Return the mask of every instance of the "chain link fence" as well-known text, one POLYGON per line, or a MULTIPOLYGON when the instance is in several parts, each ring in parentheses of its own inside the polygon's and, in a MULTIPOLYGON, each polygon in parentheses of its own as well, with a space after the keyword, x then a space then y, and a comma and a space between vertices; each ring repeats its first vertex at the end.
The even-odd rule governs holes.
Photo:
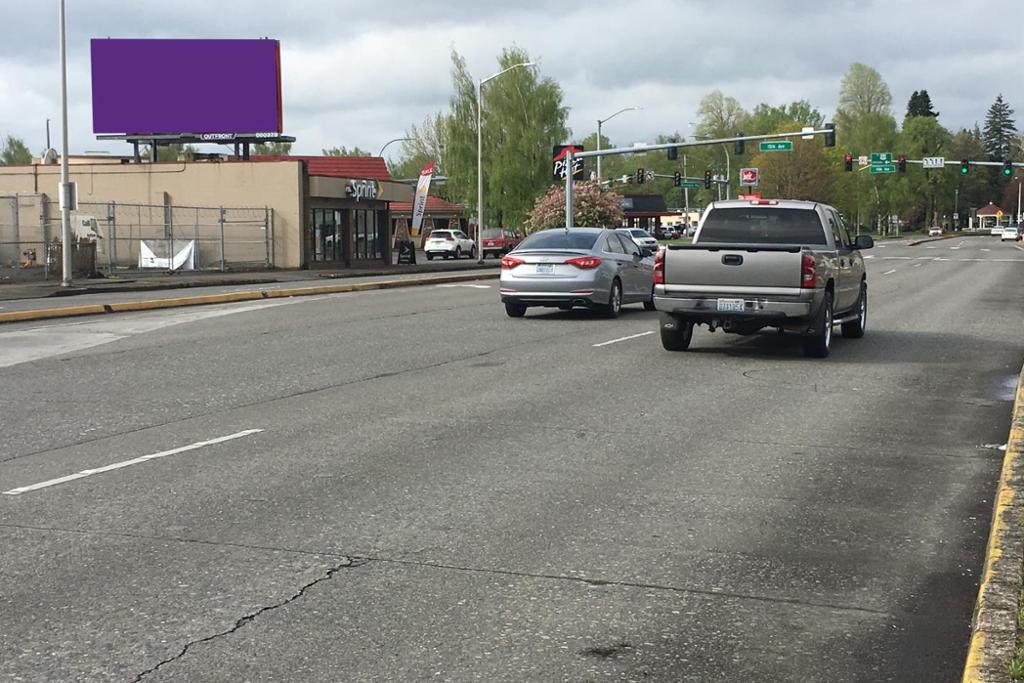
MULTIPOLYGON (((114 202, 79 202, 77 210, 72 213, 72 233, 80 238, 96 242, 96 269, 107 274, 150 269, 165 270, 250 270, 274 267, 274 210, 267 208, 204 207, 133 204, 114 202)), ((25 279, 41 274, 45 279, 58 270, 61 236, 61 215, 58 203, 44 194, 26 194, 14 196, 0 196, 0 275, 15 279, 25 279)))

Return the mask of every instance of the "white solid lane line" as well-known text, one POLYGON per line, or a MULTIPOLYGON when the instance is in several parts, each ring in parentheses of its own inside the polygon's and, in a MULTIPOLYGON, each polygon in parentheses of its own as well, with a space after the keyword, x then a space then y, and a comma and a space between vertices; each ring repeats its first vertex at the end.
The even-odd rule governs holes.
POLYGON ((97 468, 85 470, 77 473, 27 486, 4 491, 3 495, 17 495, 49 487, 94 475, 107 472, 152 460, 178 454, 260 433, 263 429, 250 429, 230 435, 195 443, 185 446, 120 462, 97 468))
POLYGON ((888 275, 897 272, 894 268, 893 270, 890 270, 882 274, 884 275, 888 275))
POLYGON ((486 289, 491 289, 491 286, 487 285, 465 284, 440 284, 435 287, 442 288, 463 288, 486 289))
POLYGON ((621 342, 639 338, 655 334, 654 330, 646 332, 621 338, 593 345, 594 348, 602 347, 621 342))

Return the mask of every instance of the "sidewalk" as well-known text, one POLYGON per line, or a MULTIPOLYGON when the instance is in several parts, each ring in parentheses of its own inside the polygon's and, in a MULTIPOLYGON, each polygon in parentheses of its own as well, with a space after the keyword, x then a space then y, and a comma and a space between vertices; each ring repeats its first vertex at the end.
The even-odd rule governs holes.
POLYGON ((122 272, 107 278, 76 279, 70 288, 61 287, 59 279, 42 280, 41 274, 20 273, 22 279, 16 281, 0 278, 0 301, 72 297, 91 294, 137 292, 216 287, 259 286, 277 283, 300 283, 310 286, 324 283, 329 280, 383 276, 395 276, 477 270, 494 271, 500 266, 498 260, 488 260, 482 265, 473 260, 427 262, 417 257, 417 265, 376 265, 348 269, 280 270, 242 272, 224 272, 190 271, 176 273, 140 271, 122 272))

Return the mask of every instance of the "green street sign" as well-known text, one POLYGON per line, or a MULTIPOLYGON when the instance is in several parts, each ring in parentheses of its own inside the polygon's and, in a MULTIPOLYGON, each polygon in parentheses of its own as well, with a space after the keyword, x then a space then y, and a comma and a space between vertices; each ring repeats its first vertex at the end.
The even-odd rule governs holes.
POLYGON ((872 174, 893 174, 898 170, 894 164, 874 164, 869 167, 869 172, 872 174))
POLYGON ((891 164, 893 160, 893 155, 889 152, 882 153, 871 153, 870 158, 870 162, 872 165, 885 164, 891 164))
POLYGON ((680 185, 681 188, 688 189, 699 189, 703 187, 703 183, 701 181, 689 180, 683 180, 680 185))
POLYGON ((762 141, 759 145, 760 152, 792 151, 793 147, 793 143, 790 141, 762 141))

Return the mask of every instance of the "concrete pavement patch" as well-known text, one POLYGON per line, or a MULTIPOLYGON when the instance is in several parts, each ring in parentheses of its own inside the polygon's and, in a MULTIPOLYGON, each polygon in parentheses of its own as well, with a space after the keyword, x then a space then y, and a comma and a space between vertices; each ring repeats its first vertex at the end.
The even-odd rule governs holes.
POLYGON ((20 311, 0 312, 0 323, 34 321, 66 317, 138 311, 228 303, 265 299, 284 298, 418 286, 490 279, 497 279, 500 273, 476 271, 437 277, 425 277, 355 283, 348 283, 277 289, 257 289, 234 292, 163 299, 120 302, 56 308, 48 308, 20 311))
POLYGON ((985 683, 1009 681, 1008 666, 1013 655, 1017 632, 1018 596, 1022 586, 1024 554, 1024 531, 1020 526, 1024 511, 1024 370, 1018 384, 1006 454, 995 500, 988 548, 972 625, 972 634, 962 683, 985 683))

